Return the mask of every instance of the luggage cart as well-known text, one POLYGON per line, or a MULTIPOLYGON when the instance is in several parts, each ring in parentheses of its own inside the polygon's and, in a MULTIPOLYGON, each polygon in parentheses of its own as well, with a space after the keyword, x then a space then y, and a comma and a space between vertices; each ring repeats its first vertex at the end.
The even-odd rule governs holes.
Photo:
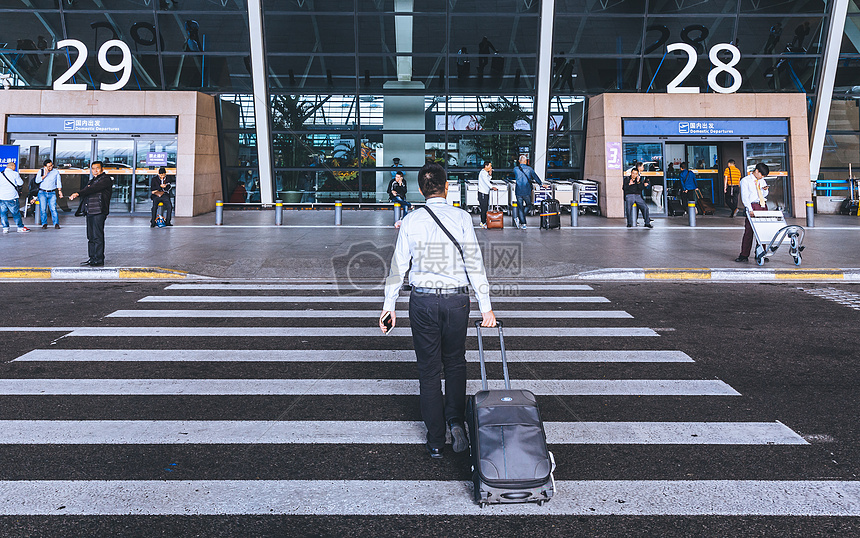
POLYGON ((598 196, 598 182, 586 179, 582 179, 573 181, 574 194, 573 192, 573 199, 577 201, 579 205, 580 214, 587 212, 592 212, 600 216, 598 196))
POLYGON ((503 180, 492 180, 490 185, 498 190, 490 190, 490 199, 489 206, 497 206, 505 213, 509 213, 511 206, 511 194, 507 182, 503 180))
POLYGON ((533 195, 532 202, 535 207, 539 209, 541 202, 553 198, 553 185, 550 183, 546 184, 538 185, 533 186, 533 195))
POLYGON ((480 212, 478 197, 478 181, 467 181, 466 186, 466 209, 470 212, 476 214, 480 212))
POLYGON ((553 184, 553 197, 558 200, 563 211, 569 210, 574 200, 574 191, 572 182, 564 180, 551 180, 553 184))
POLYGON ((447 201, 449 205, 455 205, 455 201, 457 206, 459 206, 461 202, 461 186, 459 181, 453 180, 449 180, 448 183, 449 188, 448 189, 447 201))
POLYGON ((757 244, 755 252, 756 263, 760 266, 764 264, 766 259, 770 258, 776 251, 787 237, 791 246, 789 252, 794 261, 795 265, 800 266, 802 261, 801 253, 805 247, 802 244, 805 232, 801 226, 786 224, 782 211, 754 211, 754 216, 747 216, 753 230, 757 244))

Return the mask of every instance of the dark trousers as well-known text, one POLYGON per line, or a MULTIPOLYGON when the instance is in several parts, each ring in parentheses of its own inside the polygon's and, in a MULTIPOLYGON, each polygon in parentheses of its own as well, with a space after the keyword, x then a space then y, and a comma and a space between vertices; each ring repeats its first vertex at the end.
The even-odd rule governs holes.
MULTIPOLYGON (((749 215, 745 219, 745 225, 740 256, 744 257, 748 257, 751 251, 754 235, 751 225, 748 219, 749 215)), ((766 204, 763 208, 759 203, 752 203, 751 206, 753 211, 762 210, 767 210, 766 204)))
POLYGON ((489 200, 490 196, 489 193, 486 194, 478 192, 478 200, 480 209, 481 223, 486 225, 486 216, 489 206, 489 200))
POLYGON ((651 222, 650 213, 647 204, 641 194, 627 194, 625 197, 625 214, 627 221, 627 225, 631 227, 635 224, 638 219, 636 212, 642 214, 646 225, 651 222), (636 203, 636 211, 634 211, 633 204, 636 203))
POLYGON ((733 212, 737 210, 738 205, 739 185, 731 185, 726 187, 725 196, 725 202, 727 207, 733 212))
POLYGON ((107 216, 104 214, 86 215, 86 229, 88 241, 88 254, 90 262, 104 263, 105 237, 104 229, 107 216))
MULTIPOLYGON (((687 191, 681 190, 680 192, 680 196, 683 206, 685 212, 689 210, 688 203, 691 202, 695 203, 697 201, 696 192, 695 190, 691 190, 687 191)), ((696 210, 699 215, 704 214, 698 210, 696 206, 696 210)))
POLYGON ((166 223, 170 223, 172 215, 172 203, 169 195, 165 195, 161 197, 153 197, 153 203, 151 211, 151 224, 155 224, 159 203, 163 203, 163 215, 166 223))
POLYGON ((427 428, 427 441, 431 448, 443 448, 446 438, 446 423, 453 420, 463 421, 465 416, 466 378, 465 344, 470 306, 469 294, 436 295, 413 292, 410 297, 409 314, 414 348, 416 353, 420 391, 419 400, 422 418, 427 428), (445 380, 445 396, 443 397, 441 383, 443 372, 445 380))

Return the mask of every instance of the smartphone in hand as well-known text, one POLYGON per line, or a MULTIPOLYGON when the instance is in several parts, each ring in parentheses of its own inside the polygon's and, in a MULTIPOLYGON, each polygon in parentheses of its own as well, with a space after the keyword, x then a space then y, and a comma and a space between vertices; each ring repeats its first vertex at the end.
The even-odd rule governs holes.
POLYGON ((385 331, 383 331, 387 334, 392 328, 393 324, 391 314, 389 311, 388 313, 386 313, 382 320, 383 326, 385 327, 385 331))

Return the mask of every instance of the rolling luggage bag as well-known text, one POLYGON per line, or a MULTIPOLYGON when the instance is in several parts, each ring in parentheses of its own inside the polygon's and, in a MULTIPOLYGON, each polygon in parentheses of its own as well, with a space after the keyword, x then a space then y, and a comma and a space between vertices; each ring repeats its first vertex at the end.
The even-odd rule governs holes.
POLYGON ((543 229, 547 229, 560 228, 560 204, 558 200, 554 199, 546 199, 541 202, 540 220, 540 227, 543 229))
POLYGON ((505 390, 489 390, 487 380, 480 322, 476 322, 482 382, 482 390, 468 399, 466 414, 470 435, 475 501, 481 506, 491 504, 537 502, 539 505, 551 499, 555 491, 553 472, 555 468, 554 456, 547 450, 545 433, 535 397, 529 390, 511 390, 506 360, 501 321, 498 325, 505 385, 505 390))
POLYGON ((497 207, 493 210, 488 210, 486 216, 486 221, 487 229, 504 229, 503 219, 504 221, 504 215, 502 211, 497 207))
POLYGON ((668 204, 667 211, 669 216, 680 216, 684 215, 685 211, 683 206, 680 200, 676 197, 668 198, 668 204))
POLYGON ((715 212, 714 206, 712 205, 711 201, 703 197, 701 191, 697 189, 696 191, 697 201, 697 209, 701 214, 706 215, 713 215, 715 212))

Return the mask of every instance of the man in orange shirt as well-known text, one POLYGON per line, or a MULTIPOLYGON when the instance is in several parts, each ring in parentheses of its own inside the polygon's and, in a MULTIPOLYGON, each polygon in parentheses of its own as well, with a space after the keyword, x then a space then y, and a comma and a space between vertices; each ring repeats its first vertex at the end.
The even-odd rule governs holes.
POLYGON ((725 200, 726 206, 731 209, 730 217, 733 218, 737 212, 738 198, 739 194, 741 174, 740 170, 735 165, 735 160, 729 159, 724 174, 724 180, 725 200))

